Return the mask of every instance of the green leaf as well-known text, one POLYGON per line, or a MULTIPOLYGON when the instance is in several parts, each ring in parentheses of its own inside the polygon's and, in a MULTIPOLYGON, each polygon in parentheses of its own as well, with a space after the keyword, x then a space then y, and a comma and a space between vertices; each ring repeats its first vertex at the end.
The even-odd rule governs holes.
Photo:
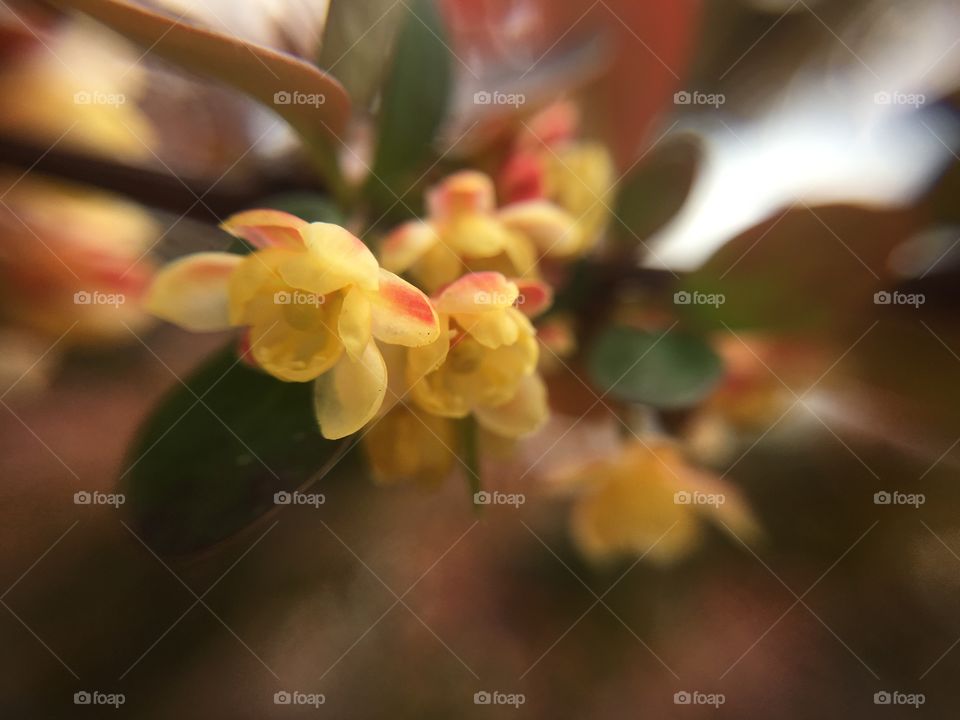
POLYGON ((676 138, 665 141, 626 178, 621 185, 617 199, 616 214, 617 221, 612 226, 615 235, 631 246, 635 246, 638 240, 645 241, 670 221, 682 208, 691 190, 700 165, 703 151, 700 142, 695 138, 682 135, 676 138))
POLYGON ((329 181, 339 188, 340 181, 332 145, 342 133, 350 116, 350 101, 344 89, 334 78, 315 67, 292 56, 239 38, 189 24, 179 19, 119 0, 51 0, 58 6, 83 12, 155 54, 188 70, 215 79, 243 92, 278 113, 297 130, 315 153, 315 158, 329 181), (283 102, 296 93, 317 98, 317 102, 283 102))
POLYGON ((384 76, 389 66, 389 60, 401 20, 407 12, 404 4, 391 0, 331 0, 318 61, 319 66, 336 75, 347 91, 356 107, 366 109, 370 108, 383 83, 384 76))
POLYGON ((680 290, 689 301, 675 305, 687 325, 706 331, 716 329, 804 332, 835 330, 847 324, 859 325, 859 314, 873 306, 875 292, 891 281, 889 258, 892 249, 918 232, 922 218, 910 210, 880 210, 842 206, 807 207, 802 205, 784 211, 730 240, 700 268, 684 277, 680 290))
POLYGON ((417 172, 424 170, 433 154, 433 143, 446 114, 452 79, 451 54, 440 14, 434 0, 415 0, 407 5, 408 9, 396 41, 393 63, 383 91, 379 122, 379 134, 372 175, 366 189, 381 204, 391 205, 406 193, 417 172))
POLYGON ((312 383, 284 383, 240 362, 232 345, 220 352, 185 382, 173 389, 144 424, 129 452, 123 487, 136 532, 157 552, 182 555, 204 549, 239 532, 275 507, 274 492, 295 490, 336 463, 347 444, 325 440, 320 434, 313 414, 312 383))
POLYGON ((308 222, 324 222, 345 225, 347 221, 342 212, 329 196, 308 192, 289 192, 271 196, 262 201, 262 207, 279 210, 292 214, 308 222))
POLYGON ((592 382, 599 388, 613 397, 623 401, 646 404, 668 409, 689 407, 705 397, 721 378, 723 370, 722 360, 702 338, 674 330, 663 333, 653 333, 625 327, 614 327, 605 331, 596 342, 589 357, 589 371, 592 382))

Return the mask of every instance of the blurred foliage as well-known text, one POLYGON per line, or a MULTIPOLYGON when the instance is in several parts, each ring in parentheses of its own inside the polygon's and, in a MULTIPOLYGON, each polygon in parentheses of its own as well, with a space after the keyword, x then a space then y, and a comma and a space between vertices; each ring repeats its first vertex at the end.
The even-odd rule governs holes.
POLYGON ((452 80, 452 60, 445 36, 446 32, 434 0, 417 0, 410 5, 398 34, 392 64, 384 84, 378 118, 378 136, 372 170, 366 190, 382 209, 388 208, 408 193, 418 173, 423 171, 434 153, 433 144, 447 110, 452 80))
POLYGON ((356 111, 363 111, 371 109, 381 89, 396 35, 400 27, 399 19, 406 10, 406 5, 389 0, 332 0, 318 57, 318 65, 336 77, 343 85, 351 97, 356 111))
POLYGON ((313 413, 313 387, 306 383, 282 383, 246 365, 231 345, 170 393, 150 417, 128 455, 130 470, 123 483, 136 530, 153 549, 162 553, 181 554, 199 551, 229 537, 275 507, 274 494, 280 491, 292 491, 305 485, 308 479, 326 474, 322 468, 345 446, 320 438, 313 413))
POLYGON ((688 407, 703 399, 721 378, 723 371, 723 363, 705 340, 671 328, 659 333, 645 331, 624 327, 613 327, 603 332, 590 352, 589 367, 591 380, 602 391, 617 399, 633 403, 641 403, 661 408, 688 407))

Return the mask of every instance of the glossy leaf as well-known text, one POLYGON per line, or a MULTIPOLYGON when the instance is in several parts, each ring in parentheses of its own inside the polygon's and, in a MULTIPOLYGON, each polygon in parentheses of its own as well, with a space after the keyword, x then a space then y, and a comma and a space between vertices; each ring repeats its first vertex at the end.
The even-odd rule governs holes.
POLYGON ((445 30, 437 6, 433 0, 416 0, 407 4, 408 10, 397 38, 393 62, 383 90, 379 122, 379 134, 372 175, 368 183, 368 193, 389 205, 408 191, 410 182, 416 180, 416 173, 425 169, 434 153, 433 144, 446 114, 452 81, 452 61, 445 30))
POLYGON ((782 213, 749 230, 727 243, 701 268, 685 277, 680 290, 690 301, 676 306, 686 319, 704 329, 823 331, 840 327, 855 320, 859 312, 874 305, 874 293, 886 287, 891 281, 889 258, 892 249, 918 231, 921 219, 908 210, 878 210, 841 206, 813 207, 799 206, 782 213))
POLYGON ((723 368, 721 359, 702 338, 675 330, 656 333, 624 327, 616 327, 607 330, 599 337, 590 354, 589 371, 592 382, 611 397, 628 402, 641 403, 663 408, 678 408, 689 407, 705 397, 721 378, 723 368))
POLYGON ((241 362, 232 344, 209 361, 182 385, 177 384, 143 425, 126 461, 130 469, 124 480, 128 510, 137 533, 156 551, 168 554, 182 554, 199 551, 234 535, 274 508, 274 493, 294 490, 324 472, 325 465, 335 463, 344 445, 323 439, 313 415, 312 383, 283 383, 241 362))
POLYGON ((330 6, 317 64, 340 79, 357 108, 369 108, 381 87, 400 22, 407 13, 404 4, 392 0, 332 0, 330 6))
POLYGON ((665 225, 681 210, 691 190, 702 160, 703 151, 700 142, 691 136, 681 136, 672 140, 665 140, 661 146, 653 150, 621 183, 616 204, 616 217, 611 226, 614 235, 630 246, 636 246, 638 242, 644 242, 665 225))

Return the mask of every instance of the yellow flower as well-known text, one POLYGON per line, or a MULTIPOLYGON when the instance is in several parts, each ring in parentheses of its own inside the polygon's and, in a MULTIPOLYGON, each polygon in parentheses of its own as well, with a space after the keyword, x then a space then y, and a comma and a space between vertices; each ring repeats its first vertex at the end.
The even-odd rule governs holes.
MULTIPOLYGON (((500 436, 519 437, 536 432, 548 417, 545 385, 536 372, 539 349, 534 328, 527 317, 514 306, 521 297, 520 285, 493 271, 466 275, 450 285, 433 299, 440 316, 441 335, 434 343, 407 351, 406 376, 411 396, 420 409, 441 417, 462 418, 472 413, 481 426, 500 436)), ((537 298, 523 305, 532 314, 549 303, 549 294, 541 283, 524 282, 525 297, 537 298)))
POLYGON ((638 440, 625 445, 617 456, 593 463, 573 473, 567 480, 579 490, 571 517, 571 531, 577 545, 586 556, 598 560, 624 555, 642 555, 654 562, 670 563, 689 553, 699 541, 704 520, 711 520, 727 531, 746 541, 757 534, 757 527, 749 510, 733 488, 714 477, 687 464, 674 445, 664 439, 650 438, 643 442, 638 440))
MULTIPOLYGON (((0 128, 6 134, 27 138, 48 145, 55 142, 74 149, 108 155, 112 159, 139 161, 152 160, 158 134, 149 118, 136 103, 145 93, 147 75, 138 61, 142 52, 112 32, 87 22, 71 22, 65 20, 52 29, 35 29, 22 25, 34 36, 46 38, 17 53, 14 61, 0 65, 0 96, 17 99, 16 103, 7 103, 0 118, 0 128)), ((18 26, 25 21, 17 17, 18 26)))
POLYGON ((417 347, 435 342, 439 332, 437 315, 424 294, 392 273, 380 268, 374 256, 359 239, 337 225, 307 222, 286 213, 258 209, 233 216, 224 223, 224 229, 256 246, 256 251, 246 256, 223 253, 200 253, 177 260, 159 273, 148 295, 148 308, 160 317, 193 331, 213 331, 235 326, 249 327, 250 352, 258 365, 280 380, 302 382, 315 380, 315 406, 322 433, 326 438, 340 438, 355 432, 377 414, 387 389, 386 365, 374 338, 384 343, 417 347))
POLYGON ((154 270, 147 252, 161 230, 144 209, 113 196, 66 183, 50 181, 32 174, 21 178, 18 173, 0 172, 0 307, 2 323, 37 338, 46 345, 62 335, 57 350, 70 346, 134 341, 129 331, 143 329, 151 320, 139 305, 154 270))
POLYGON ((456 461, 455 453, 458 445, 454 423, 449 419, 429 414, 401 403, 397 403, 363 435, 363 445, 375 480, 381 484, 388 485, 411 481, 425 488, 435 488, 448 476, 456 461))
POLYGON ((566 233, 573 232, 572 219, 566 214, 547 202, 528 203, 521 207, 496 209, 494 186, 490 178, 480 172, 464 171, 451 176, 427 193, 428 220, 409 222, 399 227, 385 239, 381 252, 381 260, 385 268, 398 273, 408 272, 423 286, 432 292, 455 280, 466 272, 495 271, 511 277, 537 278, 538 243, 564 244, 566 233))
POLYGON ((531 120, 516 140, 513 148, 498 176, 498 186, 503 202, 508 203, 515 213, 528 214, 530 206, 537 207, 546 201, 565 212, 572 229, 561 236, 539 238, 539 250, 550 257, 567 258, 582 255, 596 245, 607 226, 614 194, 615 172, 613 161, 607 149, 599 143, 575 140, 579 127, 579 118, 575 107, 569 103, 557 103, 531 120))

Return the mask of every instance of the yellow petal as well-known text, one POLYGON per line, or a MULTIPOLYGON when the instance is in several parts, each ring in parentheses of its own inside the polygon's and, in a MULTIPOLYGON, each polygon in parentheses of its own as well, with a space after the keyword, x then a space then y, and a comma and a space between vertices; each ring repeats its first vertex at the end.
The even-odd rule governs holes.
POLYGON ((229 298, 228 289, 232 273, 244 259, 238 255, 211 252, 190 255, 173 262, 161 270, 155 278, 145 301, 148 311, 159 317, 192 331, 201 332, 222 330, 230 327, 229 298))
POLYGON ((376 290, 379 277, 377 260, 362 241, 340 226, 324 223, 311 223, 302 232, 307 249, 306 254, 282 265, 279 271, 284 280, 293 287, 319 294, 326 294, 352 284, 367 290, 376 290))
POLYGON ((265 209, 247 211, 233 215, 221 224, 221 228, 234 236, 245 240, 257 248, 280 247, 290 249, 304 248, 301 232, 309 223, 293 215, 280 211, 265 209))
POLYGON ((575 218, 569 213, 552 203, 541 200, 534 200, 506 206, 496 214, 500 222, 509 230, 521 233, 530 239, 542 253, 556 257, 565 257, 575 253, 581 248, 581 234, 575 218))
POLYGON ((376 481, 382 484, 392 484, 411 481, 423 487, 432 488, 440 484, 450 473, 456 461, 454 451, 457 439, 453 423, 445 418, 414 411, 402 405, 398 405, 368 430, 363 439, 363 444, 376 481))
POLYGON ((244 256, 230 279, 229 288, 231 322, 236 325, 252 325, 261 318, 274 313, 273 293, 290 289, 279 277, 279 266, 293 258, 302 257, 303 253, 273 247, 244 256))
POLYGON ((504 247, 504 252, 512 267, 512 271, 505 274, 512 277, 523 278, 528 277, 532 278, 537 276, 537 265, 539 258, 536 248, 530 239, 524 234, 510 231, 509 238, 504 247))
POLYGON ((610 207, 613 201, 615 177, 614 164, 609 152, 601 143, 577 143, 559 151, 557 158, 551 155, 546 178, 547 196, 576 219, 578 227, 579 247, 574 252, 581 253, 592 248, 602 234, 611 214, 610 207))
POLYGON ((451 248, 439 241, 431 247, 411 269, 411 274, 420 286, 430 294, 459 278, 466 270, 462 260, 451 248))
POLYGON ((497 406, 477 406, 473 412, 481 425, 492 432, 505 437, 516 438, 534 433, 545 424, 549 416, 546 387, 542 379, 537 374, 525 376, 512 400, 497 406))
POLYGON ((423 257, 426 252, 439 242, 439 237, 431 223, 420 221, 412 221, 402 225, 387 236, 381 247, 380 258, 382 266, 391 272, 402 273, 406 271, 423 257))
POLYGON ((372 308, 372 327, 374 336, 385 343, 402 345, 410 347, 418 347, 431 344, 438 338, 440 332, 437 313, 423 292, 391 272, 381 269, 379 274, 380 278, 378 292, 368 294, 372 308))
POLYGON ((520 331, 520 327, 515 317, 508 312, 511 308, 503 311, 468 314, 458 313, 452 316, 464 331, 471 335, 477 342, 486 347, 493 349, 516 342, 520 331))
POLYGON ((448 177, 441 183, 427 192, 428 213, 433 218, 446 218, 464 214, 487 214, 494 210, 496 202, 494 185, 489 176, 476 171, 466 170, 454 174, 448 177))
POLYGON ((519 296, 519 290, 516 284, 509 281, 500 273, 490 272, 482 272, 465 275, 445 288, 436 298, 435 305, 439 312, 452 314, 457 313, 470 314, 508 308, 514 304, 519 296))
POLYGON ((406 371, 409 385, 412 385, 430 373, 438 369, 445 361, 450 349, 450 336, 449 321, 446 316, 441 316, 439 320, 439 331, 437 339, 431 344, 416 348, 411 348, 407 355, 406 371))
POLYGON ((323 436, 328 439, 340 439, 358 431, 375 416, 383 401, 387 387, 387 374, 384 360, 375 342, 369 342, 359 360, 354 361, 345 355, 332 370, 317 380, 314 390, 315 413, 323 436))
POLYGON ((442 224, 440 232, 440 240, 461 258, 488 258, 500 254, 510 242, 511 235, 507 228, 492 215, 466 214, 454 218, 442 224))
POLYGON ((571 520, 574 539, 582 551, 597 561, 626 554, 643 555, 649 561, 663 563, 675 561, 692 549, 700 537, 699 521, 691 506, 674 503, 674 486, 664 474, 669 471, 649 459, 639 466, 628 469, 609 465, 595 466, 588 476, 588 489, 574 504, 571 520))
POLYGON ((364 292, 358 288, 350 288, 344 297, 338 320, 338 333, 350 358, 356 360, 360 358, 371 337, 371 304, 364 292))
POLYGON ((292 382, 304 382, 312 380, 326 372, 337 363, 343 353, 343 345, 336 333, 330 326, 334 316, 332 312, 328 314, 322 309, 316 311, 325 313, 307 329, 298 329, 288 324, 286 309, 279 305, 273 316, 264 316, 262 320, 251 327, 250 334, 251 353, 258 366, 279 379, 292 382))

